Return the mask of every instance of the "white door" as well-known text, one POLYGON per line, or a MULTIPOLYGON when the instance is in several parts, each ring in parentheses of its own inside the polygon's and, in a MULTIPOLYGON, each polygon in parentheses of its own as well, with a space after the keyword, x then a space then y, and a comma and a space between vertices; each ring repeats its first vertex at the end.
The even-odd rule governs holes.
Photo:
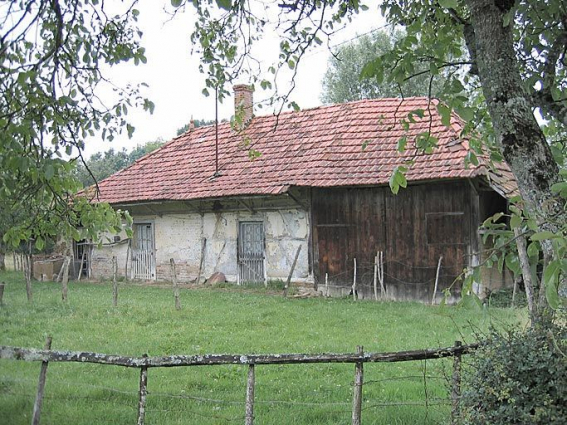
POLYGON ((149 280, 155 280, 156 276, 155 269, 155 259, 154 238, 153 223, 135 223, 133 227, 133 238, 131 276, 134 279, 149 280))

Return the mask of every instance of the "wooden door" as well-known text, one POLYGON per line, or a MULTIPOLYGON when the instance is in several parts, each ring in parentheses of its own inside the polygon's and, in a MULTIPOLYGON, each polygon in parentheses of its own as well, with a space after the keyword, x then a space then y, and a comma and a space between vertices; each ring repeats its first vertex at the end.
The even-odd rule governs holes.
POLYGON ((264 227, 262 222, 241 222, 239 226, 238 251, 238 283, 265 283, 265 271, 264 264, 265 258, 264 227))
POLYGON ((149 280, 155 280, 156 276, 155 252, 153 224, 151 223, 135 223, 133 229, 134 237, 132 251, 132 256, 131 277, 134 279, 149 280))

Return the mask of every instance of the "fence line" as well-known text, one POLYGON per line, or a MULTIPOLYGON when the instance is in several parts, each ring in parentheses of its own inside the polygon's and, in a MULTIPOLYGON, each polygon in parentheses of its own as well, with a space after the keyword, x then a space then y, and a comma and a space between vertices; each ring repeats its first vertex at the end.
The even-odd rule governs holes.
MULTIPOLYGON (((254 412, 255 366, 260 365, 335 363, 355 363, 355 374, 353 382, 352 424, 362 424, 362 412, 371 406, 362 409, 363 385, 374 381, 363 382, 363 363, 419 361, 453 357, 453 368, 451 398, 451 420, 453 424, 459 411, 461 356, 477 348, 479 344, 462 345, 458 340, 454 346, 444 348, 378 353, 365 353, 362 347, 357 347, 357 353, 335 354, 331 353, 315 354, 276 354, 224 355, 188 355, 130 357, 89 352, 45 350, 6 346, 0 346, 0 359, 42 362, 42 372, 40 376, 40 386, 45 384, 45 371, 49 362, 73 362, 112 365, 140 369, 140 375, 138 397, 138 425, 143 425, 145 420, 149 368, 227 365, 248 365, 248 377, 246 385, 245 416, 243 417, 246 425, 254 425, 254 412)), ((41 401, 44 392, 39 390, 36 402, 39 406, 37 410, 37 422, 35 421, 36 411, 34 406, 34 424, 39 424, 41 401)))

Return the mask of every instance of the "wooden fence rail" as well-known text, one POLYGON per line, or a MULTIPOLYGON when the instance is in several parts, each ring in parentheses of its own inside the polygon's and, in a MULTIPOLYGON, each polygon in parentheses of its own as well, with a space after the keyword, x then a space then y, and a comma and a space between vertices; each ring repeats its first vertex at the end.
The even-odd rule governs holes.
MULTIPOLYGON (((161 367, 204 366, 239 364, 248 366, 248 373, 245 408, 245 425, 253 425, 254 417, 254 388, 255 384, 254 371, 256 365, 335 363, 355 363, 355 374, 353 386, 353 405, 352 424, 362 424, 361 413, 363 378, 363 363, 370 363, 416 361, 454 357, 454 366, 452 384, 452 417, 458 412, 458 398, 460 398, 460 357, 478 348, 478 344, 462 345, 458 340, 453 347, 382 353, 365 353, 362 347, 357 347, 357 353, 335 354, 331 353, 315 354, 286 354, 214 355, 187 355, 130 357, 90 352, 66 351, 0 346, 0 359, 42 362, 42 370, 47 368, 48 362, 68 362, 91 363, 128 367, 140 369, 140 382, 138 412, 138 425, 143 425, 145 416, 148 375, 148 369, 161 367)), ((39 411, 37 411, 38 419, 34 424, 39 424, 39 411)), ((45 372, 41 379, 45 380, 45 372)))

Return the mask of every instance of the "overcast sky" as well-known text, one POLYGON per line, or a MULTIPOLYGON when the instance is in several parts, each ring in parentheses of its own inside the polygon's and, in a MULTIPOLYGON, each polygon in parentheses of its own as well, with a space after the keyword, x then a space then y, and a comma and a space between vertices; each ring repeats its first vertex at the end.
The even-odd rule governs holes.
MULTIPOLYGON (((85 151, 87 156, 99 151, 105 151, 112 147, 119 149, 125 147, 128 151, 137 145, 160 138, 168 140, 176 135, 176 130, 186 124, 191 119, 214 119, 215 104, 213 96, 207 97, 201 94, 204 84, 204 77, 198 72, 199 56, 191 54, 190 34, 192 30, 194 21, 192 7, 188 7, 186 13, 179 14, 173 18, 164 10, 164 4, 168 5, 170 1, 140 0, 138 9, 140 10, 139 27, 144 33, 142 44, 146 48, 147 64, 136 66, 128 64, 114 67, 108 73, 111 80, 118 85, 137 82, 145 82, 150 86, 145 92, 146 96, 155 103, 154 115, 140 111, 129 111, 129 119, 136 129, 132 140, 125 135, 117 137, 113 142, 102 142, 98 138, 88 140, 85 151)), ((325 46, 316 51, 308 53, 299 67, 296 88, 292 97, 303 109, 320 105, 321 81, 327 67, 329 52, 325 46)), ((356 21, 332 40, 333 46, 359 36, 385 24, 376 8, 355 17, 356 21)), ((266 69, 271 58, 278 54, 278 40, 268 34, 262 44, 261 49, 257 55, 266 58, 266 69)), ((219 119, 228 118, 233 114, 233 99, 226 99, 223 105, 219 105, 219 119)), ((268 114, 273 111, 265 109, 255 111, 256 115, 268 114)), ((254 94, 259 97, 263 96, 261 91, 254 94)), ((238 83, 248 83, 243 80, 238 83)))

